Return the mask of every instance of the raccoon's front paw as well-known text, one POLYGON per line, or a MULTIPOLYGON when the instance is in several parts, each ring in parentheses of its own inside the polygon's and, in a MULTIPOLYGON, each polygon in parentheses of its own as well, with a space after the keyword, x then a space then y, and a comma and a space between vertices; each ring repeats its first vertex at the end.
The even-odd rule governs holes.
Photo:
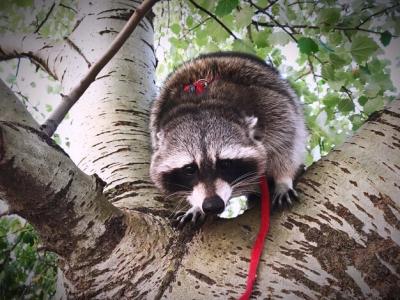
POLYGON ((283 208, 292 206, 294 201, 298 200, 298 195, 296 191, 295 190, 284 183, 277 183, 275 186, 272 198, 272 205, 273 209, 279 208, 283 208))
POLYGON ((175 221, 177 222, 176 226, 180 229, 190 222, 193 225, 195 225, 203 222, 205 218, 205 214, 202 212, 200 208, 196 207, 191 207, 188 211, 184 212, 178 212, 175 216, 175 221))

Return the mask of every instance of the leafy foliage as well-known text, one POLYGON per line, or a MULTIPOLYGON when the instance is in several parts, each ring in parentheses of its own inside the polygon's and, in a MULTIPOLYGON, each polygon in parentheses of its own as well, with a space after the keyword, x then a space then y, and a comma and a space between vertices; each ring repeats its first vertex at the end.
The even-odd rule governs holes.
POLYGON ((0 299, 48 299, 55 293, 56 271, 55 255, 48 252, 38 251, 39 243, 37 235, 32 226, 16 217, 2 217, 0 220, 0 299))
POLYGON ((76 7, 77 1, 73 0, 51 1, 16 0, 2 0, 0 3, 0 33, 6 31, 13 31, 17 29, 19 33, 26 33, 35 31, 39 32, 42 36, 49 37, 53 39, 61 39, 71 32, 76 13, 76 7))
POLYGON ((399 19, 400 5, 397 1, 362 1, 340 2, 327 0, 319 1, 225 0, 214 1, 194 0, 196 4, 202 6, 205 11, 198 9, 187 1, 171 0, 168 5, 163 2, 158 5, 156 12, 161 15, 156 26, 156 41, 160 41, 157 50, 161 62, 158 67, 157 74, 161 78, 182 62, 201 53, 223 50, 243 51, 257 55, 279 69, 288 80, 303 103, 310 136, 308 147, 309 152, 306 163, 310 164, 321 156, 326 154, 336 145, 342 143, 347 135, 359 128, 369 115, 394 99, 396 90, 392 83, 390 75, 390 62, 382 56, 383 51, 400 33, 399 19), (215 19, 215 17, 230 30, 225 30, 215 19))

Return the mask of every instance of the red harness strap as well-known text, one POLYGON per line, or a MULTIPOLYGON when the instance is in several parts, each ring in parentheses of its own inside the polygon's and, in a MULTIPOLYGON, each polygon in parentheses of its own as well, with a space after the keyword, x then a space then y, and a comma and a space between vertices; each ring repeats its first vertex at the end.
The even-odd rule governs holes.
POLYGON ((246 287, 245 291, 239 299, 242 300, 246 300, 250 298, 255 280, 256 280, 256 274, 259 262, 264 246, 265 239, 267 235, 269 230, 270 216, 270 203, 268 185, 265 176, 262 176, 259 183, 261 191, 261 220, 259 232, 256 240, 253 246, 247 279, 246 287))
POLYGON ((193 83, 189 84, 184 84, 183 87, 184 92, 190 93, 194 93, 197 95, 199 95, 203 93, 209 84, 213 82, 213 81, 218 78, 215 77, 213 78, 211 78, 199 79, 193 83))
MULTIPOLYGON (((247 280, 246 290, 240 298, 240 300, 246 300, 250 298, 255 280, 258 266, 261 255, 263 249, 266 236, 269 230, 270 205, 269 192, 268 187, 265 176, 262 176, 259 183, 261 191, 262 198, 261 199, 261 220, 259 232, 256 240, 253 246, 247 280)), ((197 95, 202 94, 210 83, 214 81, 217 77, 207 79, 200 79, 191 84, 183 84, 183 91, 189 93, 193 93, 197 95)))

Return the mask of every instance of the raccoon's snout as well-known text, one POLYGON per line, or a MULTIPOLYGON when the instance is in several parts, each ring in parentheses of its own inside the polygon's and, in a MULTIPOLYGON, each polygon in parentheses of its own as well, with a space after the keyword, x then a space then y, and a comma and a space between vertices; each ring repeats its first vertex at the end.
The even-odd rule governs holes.
POLYGON ((221 197, 220 197, 217 195, 210 197, 204 199, 202 206, 202 208, 205 214, 218 214, 223 212, 225 208, 225 206, 224 202, 221 197))

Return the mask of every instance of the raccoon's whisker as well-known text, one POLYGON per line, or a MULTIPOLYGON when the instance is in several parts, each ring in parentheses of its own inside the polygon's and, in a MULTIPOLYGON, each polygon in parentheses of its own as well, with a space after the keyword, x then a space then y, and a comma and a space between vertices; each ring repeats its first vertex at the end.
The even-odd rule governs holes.
POLYGON ((258 191, 253 190, 249 190, 245 189, 246 190, 237 190, 233 192, 231 197, 234 198, 232 197, 237 197, 245 195, 252 194, 260 195, 261 193, 258 191))
POLYGON ((257 173, 258 172, 250 172, 246 173, 240 176, 234 180, 231 184, 232 185, 233 185, 240 181, 251 178, 256 178, 258 179, 259 177, 257 173))
POLYGON ((253 186, 251 185, 257 186, 258 184, 258 179, 257 181, 255 180, 244 180, 242 181, 241 181, 233 185, 231 185, 232 189, 235 188, 237 188, 243 186, 253 186))
POLYGON ((172 209, 170 216, 169 214, 169 218, 170 218, 177 212, 181 210, 186 206, 189 206, 187 202, 186 203, 186 198, 182 198, 175 206, 173 210, 172 209))
POLYGON ((172 185, 176 187, 179 187, 184 189, 188 189, 188 186, 177 184, 179 183, 167 181, 165 183, 172 185))
POLYGON ((164 200, 168 200, 172 198, 172 197, 176 197, 179 198, 188 196, 191 193, 184 191, 179 191, 172 193, 168 195, 165 198, 164 196, 164 200))

